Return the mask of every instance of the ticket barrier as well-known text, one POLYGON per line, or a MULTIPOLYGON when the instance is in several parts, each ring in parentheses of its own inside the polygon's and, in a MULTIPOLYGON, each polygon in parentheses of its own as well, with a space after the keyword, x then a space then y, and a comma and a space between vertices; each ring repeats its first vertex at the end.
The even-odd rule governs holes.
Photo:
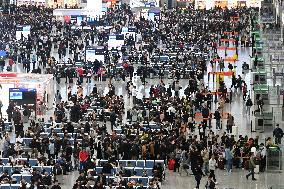
POLYGON ((258 72, 252 73, 253 77, 252 76, 253 80, 253 84, 267 84, 267 73, 264 71, 260 71, 258 72))

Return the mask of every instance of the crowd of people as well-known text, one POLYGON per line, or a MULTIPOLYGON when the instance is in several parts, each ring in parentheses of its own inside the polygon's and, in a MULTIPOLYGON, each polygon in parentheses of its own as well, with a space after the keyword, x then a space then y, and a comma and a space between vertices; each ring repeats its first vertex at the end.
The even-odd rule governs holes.
MULTIPOLYGON (((239 74, 232 74, 232 83, 230 87, 222 81, 218 81, 218 88, 214 92, 204 81, 208 66, 215 72, 227 70, 234 73, 232 63, 225 67, 224 60, 228 55, 226 48, 236 47, 234 54, 236 63, 239 46, 251 46, 253 42, 250 38, 250 27, 255 15, 253 8, 222 9, 217 7, 209 10, 196 10, 191 7, 184 9, 179 8, 161 10, 160 19, 154 21, 141 17, 137 18, 127 5, 117 9, 110 9, 100 23, 113 27, 109 30, 100 30, 92 26, 90 30, 72 29, 73 23, 61 23, 52 14, 53 9, 31 6, 12 6, 6 7, 10 11, 0 17, 0 48, 7 51, 10 67, 21 62, 26 72, 54 74, 57 83, 61 83, 61 78, 66 78, 65 82, 71 86, 67 88, 67 99, 57 90, 54 100, 55 104, 54 115, 47 120, 30 120, 26 130, 20 118, 22 113, 11 103, 8 109, 8 121, 14 120, 16 139, 13 143, 8 132, 3 135, 4 140, 2 158, 9 158, 9 165, 19 165, 30 170, 32 176, 30 188, 41 188, 52 185, 52 189, 60 188, 57 177, 78 170, 80 174, 72 188, 100 189, 107 188, 148 189, 161 188, 161 183, 165 180, 167 168, 176 172, 185 171, 194 175, 196 182, 196 188, 201 188, 200 183, 203 176, 207 175, 206 188, 213 189, 218 184, 215 172, 216 168, 230 172, 234 167, 248 169, 254 181, 254 169, 258 164, 261 172, 265 170, 266 148, 274 145, 270 137, 265 143, 260 143, 258 139, 232 133, 235 122, 233 113, 225 113, 225 107, 233 102, 234 93, 241 94, 248 111, 253 105, 245 82, 239 74), (120 51, 114 48, 109 50, 107 40, 109 33, 119 33, 124 26, 134 26, 141 37, 136 43, 132 37, 125 39, 125 45, 120 51), (85 48, 91 45, 104 46, 105 57, 103 61, 85 62, 85 48), (151 171, 140 175, 135 170, 138 164, 131 164, 131 160, 163 160, 151 167, 151 171), (15 161, 17 157, 26 158, 37 158, 37 166, 53 166, 52 173, 36 171, 28 162, 15 161), (114 80, 124 80, 128 97, 133 99, 129 106, 125 105, 126 97, 118 95, 114 80), (17 25, 31 25, 31 34, 26 38, 22 35, 21 40, 15 41, 15 29, 17 25), (150 84, 149 93, 138 97, 138 85, 133 80, 134 76, 139 76, 143 85, 150 84), (109 78, 108 91, 105 95, 101 84, 93 84, 95 80, 105 79, 109 78), (88 94, 83 93, 83 85, 93 85, 92 91, 88 94), (73 78, 77 78, 77 94, 72 93, 73 78), (225 45, 225 57, 221 55, 218 48, 225 45), (235 39, 233 43, 219 40, 228 38, 235 39), (142 182, 142 177, 149 177, 148 183, 142 182), (76 67, 76 62, 84 62, 82 67, 76 67), (171 84, 165 84, 164 79, 172 79, 171 84), (253 147, 257 147, 257 153, 250 153, 253 147), (184 80, 187 84, 184 89, 181 84, 184 80), (239 34, 227 34, 228 30, 239 34), (120 160, 130 161, 125 165, 120 160), (160 80, 154 80, 153 76, 158 76, 160 80), (25 142, 25 137, 32 140, 25 142), (231 20, 237 17, 237 21, 231 20), (161 61, 161 57, 167 58, 161 61)), ((12 175, 5 171, 0 178, 0 183, 13 183, 12 175)), ((273 134, 279 144, 284 132, 278 128, 273 134)), ((21 180, 21 188, 27 188, 26 181, 21 180)), ((88 23, 83 21, 81 24, 82 28, 88 23)), ((259 109, 264 104, 258 101, 259 109)), ((3 131, 7 128, 2 121, 3 131)), ((3 71, 5 65, 0 65, 3 71)))

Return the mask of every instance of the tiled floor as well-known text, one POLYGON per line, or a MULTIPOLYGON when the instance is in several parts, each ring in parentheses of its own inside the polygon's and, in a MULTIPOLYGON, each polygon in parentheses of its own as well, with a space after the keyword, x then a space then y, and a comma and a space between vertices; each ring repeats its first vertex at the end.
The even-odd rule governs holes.
MULTIPOLYGON (((216 176, 218 183, 217 188, 222 189, 270 189, 269 187, 273 187, 272 189, 283 189, 284 185, 282 179, 284 175, 281 173, 261 173, 256 175, 257 181, 246 180, 245 175, 247 172, 243 170, 233 170, 233 173, 228 174, 224 171, 218 170, 216 176)), ((181 176, 179 173, 167 172, 166 177, 166 181, 163 182, 161 189, 194 189, 195 185, 195 181, 193 175, 187 176, 183 171, 181 176)), ((75 172, 67 176, 59 177, 59 182, 64 183, 62 186, 62 189, 70 189, 73 184, 77 178, 78 173, 75 172)), ((200 189, 204 189, 208 177, 203 177, 201 182, 200 189)))
MULTIPOLYGON (((222 188, 247 189, 267 189, 273 185, 273 189, 280 189, 283 184, 282 180, 284 173, 261 173, 255 177, 259 179, 256 181, 246 180, 245 175, 247 171, 238 169, 240 170, 235 169, 231 174, 226 174, 225 171, 217 170, 217 179, 219 183, 218 188, 222 188)), ((230 105, 226 105, 226 111, 231 113, 235 116, 239 134, 246 135, 250 137, 260 136, 260 142, 264 142, 264 140, 267 136, 271 136, 271 130, 267 130, 266 132, 262 133, 257 132, 251 133, 250 130, 250 116, 245 114, 244 105, 242 98, 239 94, 235 93, 233 99, 233 103, 230 105)), ((193 176, 185 176, 185 174, 180 175, 179 173, 168 172, 166 176, 166 180, 163 184, 161 189, 174 189, 195 188, 195 181, 193 176)), ((248 49, 240 49, 239 60, 236 64, 237 68, 236 69, 237 75, 242 73, 241 66, 244 61, 249 62, 248 49)), ((119 82, 115 81, 116 93, 125 97, 126 107, 131 105, 131 99, 128 99, 126 93, 125 88, 125 84, 119 80, 119 82)), ((143 87, 139 79, 135 81, 140 91, 140 96, 144 93, 148 96, 150 84, 156 84, 160 81, 158 79, 148 80, 149 84, 146 85, 145 92, 143 87)), ((64 180, 62 180, 63 186, 64 189, 69 189, 79 173, 75 172, 68 176, 64 176, 64 180)), ((70 86, 63 83, 55 86, 62 92, 64 99, 66 92, 66 87, 70 86)), ((108 81, 104 82, 96 82, 97 84, 101 84, 104 88, 105 93, 109 92, 107 86, 108 81)), ((93 83, 84 86, 84 92, 87 93, 92 89, 93 83)), ((248 74, 244 75, 246 82, 250 83, 251 76, 248 72, 248 74)), ((187 80, 181 80, 180 82, 183 88, 187 86, 187 80)), ((225 78, 225 82, 229 87, 231 84, 231 78, 225 78)), ((209 81, 209 85, 212 90, 215 85, 213 81, 209 81)), ((167 85, 167 83, 172 83, 173 80, 169 79, 165 79, 164 81, 167 85)), ((206 178, 205 176, 202 180, 201 189, 205 184, 206 178)), ((73 85, 73 91, 76 92, 76 85, 73 85)), ((207 78, 205 77, 204 81, 207 81, 207 78)), ((224 131, 218 131, 221 133, 224 131)), ((215 108, 213 105, 213 109, 215 108)), ((214 121, 213 124, 214 127, 214 121)))
MULTIPOLYGON (((244 170, 238 170, 234 169, 232 173, 225 175, 225 171, 217 170, 217 179, 219 183, 218 188, 251 189, 267 189, 272 186, 273 189, 280 189, 281 183, 283 187, 284 185, 282 178, 284 178, 284 173, 267 173, 267 172, 257 175, 258 180, 256 181, 246 180, 245 175, 247 172, 244 170)), ((238 127, 238 134, 247 135, 250 137, 260 136, 260 142, 263 142, 266 137, 271 135, 271 130, 261 133, 256 132, 252 133, 250 131, 250 116, 246 115, 244 109, 244 103, 241 96, 237 93, 234 93, 233 99, 233 103, 230 105, 227 104, 225 110, 232 113, 236 119, 236 124, 238 127)), ((162 186, 162 189, 191 189, 195 187, 194 176, 185 176, 185 174, 180 175, 179 173, 167 172, 166 179, 162 186)), ((249 50, 244 48, 239 48, 239 60, 236 64, 236 73, 244 78, 248 84, 250 84, 251 74, 242 75, 241 65, 244 61, 249 63, 249 50)), ((59 181, 62 185, 62 189, 71 189, 78 175, 78 172, 74 172, 67 176, 59 177, 59 181)), ((125 84, 121 81, 115 81, 116 93, 124 96, 126 107, 131 106, 131 99, 128 100, 125 89, 125 84)), ((160 81, 157 79, 147 80, 148 82, 144 90, 139 79, 134 79, 134 82, 138 87, 141 98, 143 93, 148 96, 150 84, 156 84, 160 81)), ((60 86, 54 82, 55 90, 60 89, 64 101, 66 99, 67 91, 69 84, 65 84, 65 79, 62 79, 60 86)), ((88 93, 92 90, 93 82, 90 84, 83 84, 84 94, 88 93)), ((108 81, 104 82, 95 82, 104 88, 104 92, 107 93, 108 91, 107 85, 108 81)), ((231 77, 225 77, 226 86, 231 86, 231 77)), ((209 88, 214 89, 215 85, 211 78, 209 81, 209 88)), ((184 89, 187 84, 187 80, 182 79, 180 82, 184 89)), ((205 176, 202 180, 201 188, 205 188, 206 177, 205 176)), ((170 79, 164 79, 165 84, 174 82, 170 79)), ((72 87, 74 94, 76 91, 76 85, 73 83, 72 87)), ((21 70, 21 66, 18 65, 16 69, 19 73, 21 70)), ((207 75, 204 80, 207 84, 207 75)), ((208 70, 213 69, 208 66, 208 70)), ((229 53, 229 57, 233 55, 229 53)), ((180 95, 184 95, 182 91, 180 95)))

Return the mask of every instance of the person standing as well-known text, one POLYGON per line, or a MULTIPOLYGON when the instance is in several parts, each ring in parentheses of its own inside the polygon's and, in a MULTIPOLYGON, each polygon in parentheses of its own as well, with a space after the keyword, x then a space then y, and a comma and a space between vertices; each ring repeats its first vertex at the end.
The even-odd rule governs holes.
POLYGON ((55 95, 55 105, 59 104, 61 102, 62 98, 62 97, 59 90, 58 89, 55 95))
POLYGON ((55 147, 53 139, 52 141, 51 139, 48 147, 48 158, 50 159, 52 159, 50 158, 55 159, 55 147))
POLYGON ((204 172, 207 176, 209 172, 210 174, 209 169, 209 158, 210 158, 208 149, 206 147, 201 153, 203 160, 203 161, 204 172))
POLYGON ((132 92, 133 104, 135 105, 137 102, 137 94, 138 92, 135 85, 134 87, 133 85, 132 89, 131 94, 132 92))
POLYGON ((251 99, 250 96, 249 94, 246 102, 246 112, 249 116, 250 114, 250 110, 253 104, 251 99))
POLYGON ((216 185, 214 181, 213 182, 212 177, 210 174, 209 176, 205 186, 206 189, 215 189, 215 185, 216 185))
POLYGON ((80 168, 80 170, 83 170, 85 167, 86 162, 89 156, 88 152, 83 148, 79 153, 80 168))
POLYGON ((0 119, 2 119, 3 118, 2 111, 3 104, 1 100, 0 101, 0 117, 1 115, 0 119))
POLYGON ((252 176, 252 180, 256 180, 258 179, 255 179, 254 174, 254 169, 256 166, 255 162, 256 160, 255 159, 254 152, 251 152, 250 158, 249 161, 249 168, 250 172, 246 175, 246 179, 247 179, 251 176, 252 176))
POLYGON ((273 132, 273 137, 275 137, 275 144, 281 144, 281 140, 284 134, 283 131, 279 126, 279 124, 276 124, 276 127, 273 132))
POLYGON ((230 114, 228 114, 227 125, 227 129, 228 133, 232 133, 232 127, 234 124, 234 117, 230 114))
POLYGON ((196 185, 195 189, 199 189, 201 178, 202 180, 203 173, 201 169, 201 167, 198 163, 197 165, 194 165, 193 170, 192 168, 193 174, 195 177, 196 183, 196 185))
POLYGON ((110 113, 111 130, 113 131, 113 128, 116 127, 116 122, 117 116, 114 110, 110 113))
POLYGON ((227 172, 232 172, 232 163, 233 155, 228 145, 227 147, 226 145, 225 152, 226 166, 227 172))
POLYGON ((219 184, 216 182, 215 169, 216 171, 217 162, 214 155, 212 155, 209 161, 209 168, 210 176, 212 177, 215 184, 219 184))
POLYGON ((221 126, 221 116, 219 110, 220 109, 217 109, 214 114, 214 118, 216 119, 216 130, 221 130, 222 129, 221 126))

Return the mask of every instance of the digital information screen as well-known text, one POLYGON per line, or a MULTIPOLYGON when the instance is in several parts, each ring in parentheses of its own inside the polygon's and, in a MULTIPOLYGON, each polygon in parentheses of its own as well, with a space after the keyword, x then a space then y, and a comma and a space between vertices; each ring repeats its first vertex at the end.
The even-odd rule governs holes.
POLYGON ((121 31, 121 35, 122 33, 126 39, 129 35, 132 35, 135 42, 136 38, 136 35, 137 31, 136 27, 123 27, 121 31))
POLYGON ((153 21, 154 23, 156 17, 156 20, 159 20, 160 18, 160 14, 158 13, 148 13, 148 19, 153 21))
POLYGON ((95 60, 102 61, 104 63, 105 52, 104 51, 104 47, 100 46, 96 46, 98 47, 86 47, 85 55, 86 59, 86 61, 89 61, 94 62, 95 60))
POLYGON ((37 94, 36 89, 17 88, 10 88, 9 91, 9 100, 11 100, 16 101, 18 105, 27 104, 35 104, 37 99, 37 94))
POLYGON ((30 25, 18 25, 16 28, 16 39, 19 40, 21 39, 21 35, 22 33, 25 38, 27 38, 30 33, 31 27, 30 25))
POLYGON ((122 34, 118 35, 109 35, 108 42, 108 50, 111 50, 113 48, 120 50, 121 50, 121 48, 124 44, 124 35, 122 34))
POLYGON ((13 100, 22 100, 23 97, 22 92, 10 92, 9 95, 10 95, 10 99, 13 100))

